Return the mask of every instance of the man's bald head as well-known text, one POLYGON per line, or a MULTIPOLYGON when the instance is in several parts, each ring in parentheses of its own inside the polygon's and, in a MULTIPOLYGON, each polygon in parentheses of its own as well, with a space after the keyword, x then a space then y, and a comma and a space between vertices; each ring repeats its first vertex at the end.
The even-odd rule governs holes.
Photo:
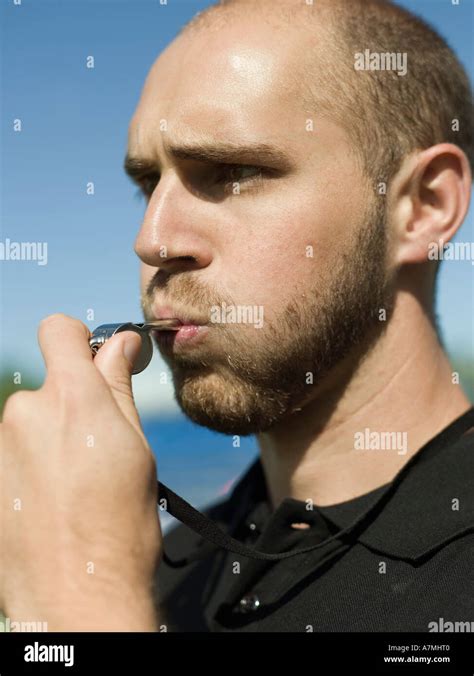
POLYGON ((127 168, 147 197, 147 210, 134 248, 142 261, 143 310, 147 319, 157 315, 182 316, 201 328, 194 343, 159 344, 172 369, 177 399, 189 418, 215 429, 242 434, 269 429, 322 395, 332 380, 340 387, 387 330, 402 331, 412 317, 431 312, 435 266, 427 254, 431 241, 452 237, 467 211, 469 174, 465 156, 455 145, 439 144, 450 139, 470 153, 468 88, 465 75, 446 44, 422 22, 386 2, 318 0, 313 6, 291 0, 232 0, 200 14, 160 56, 150 72, 130 126, 127 168), (407 52, 408 73, 356 69, 356 52, 385 52, 407 52), (241 310, 264 313, 259 331, 241 310), (386 200, 375 188, 394 176, 386 200), (459 119, 459 132, 450 126, 453 119, 459 119))
MULTIPOLYGON (((301 101, 308 115, 327 115, 342 125, 349 134, 369 176, 376 183, 390 180, 397 171, 404 156, 417 149, 424 149, 441 142, 455 143, 466 153, 472 169, 474 165, 474 150, 471 91, 466 73, 452 50, 433 28, 416 16, 387 0, 318 0, 312 3, 292 0, 222 0, 196 15, 183 29, 180 34, 190 36, 202 30, 213 32, 223 30, 231 21, 247 17, 249 22, 263 21, 276 29, 283 29, 287 39, 291 28, 301 50, 301 73, 295 75, 301 79, 301 101), (407 72, 402 76, 395 70, 356 70, 355 65, 356 54, 364 54, 367 49, 370 54, 406 54, 407 72)), ((275 40, 277 50, 279 37, 277 32, 275 40)))
MULTIPOLYGON (((297 4, 286 0, 221 0, 197 14, 181 29, 181 34, 192 34, 200 30, 217 31, 225 27, 229 22, 246 14, 254 19, 258 18, 266 21, 271 25, 288 29, 299 21, 301 26, 307 25, 308 6, 303 2, 297 4)), ((324 9, 320 4, 318 11, 324 9)))

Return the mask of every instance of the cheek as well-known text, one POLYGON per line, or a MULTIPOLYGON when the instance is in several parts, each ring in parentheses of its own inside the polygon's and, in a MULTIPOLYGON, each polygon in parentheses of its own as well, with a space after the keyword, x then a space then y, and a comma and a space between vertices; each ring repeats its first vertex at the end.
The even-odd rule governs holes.
POLYGON ((254 225, 243 241, 239 242, 235 239, 228 249, 229 254, 225 272, 222 276, 221 283, 225 280, 225 284, 231 296, 241 302, 263 305, 266 312, 287 303, 299 292, 307 289, 309 284, 314 284, 315 271, 317 267, 317 222, 305 211, 289 210, 287 201, 282 209, 275 209, 270 213, 259 212, 260 225, 254 225))
POLYGON ((267 204, 260 202, 253 213, 240 214, 241 223, 251 223, 246 229, 245 237, 235 237, 228 243, 226 272, 222 278, 233 298, 246 299, 246 303, 262 304, 269 313, 278 312, 278 308, 309 290, 325 284, 349 247, 350 241, 359 226, 363 211, 363 201, 346 190, 348 183, 342 186, 328 177, 324 183, 321 179, 317 190, 313 186, 301 184, 297 190, 282 190, 277 198, 274 193, 267 204))

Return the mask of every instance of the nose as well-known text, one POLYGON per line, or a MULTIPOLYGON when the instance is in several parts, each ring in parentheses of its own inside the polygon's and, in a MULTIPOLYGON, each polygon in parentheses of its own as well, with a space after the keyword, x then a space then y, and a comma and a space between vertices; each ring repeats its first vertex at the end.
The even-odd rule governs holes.
POLYGON ((183 186, 177 175, 172 172, 166 172, 161 178, 149 201, 141 228, 135 242, 135 252, 144 263, 155 268, 160 268, 170 274, 207 267, 212 262, 212 253, 206 223, 205 206, 183 186))

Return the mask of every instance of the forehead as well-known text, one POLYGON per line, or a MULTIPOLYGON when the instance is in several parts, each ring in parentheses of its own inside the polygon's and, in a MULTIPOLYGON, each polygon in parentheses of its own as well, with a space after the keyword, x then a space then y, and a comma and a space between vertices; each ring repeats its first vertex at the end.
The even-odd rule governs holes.
POLYGON ((274 27, 233 21, 232 26, 217 32, 202 31, 190 37, 181 36, 164 51, 154 64, 148 76, 137 108, 130 124, 130 142, 148 145, 162 121, 166 121, 168 130, 183 137, 212 136, 220 140, 238 138, 245 134, 246 140, 261 140, 263 135, 267 138, 294 139, 298 127, 304 132, 306 115, 301 104, 301 41, 293 30, 280 31, 274 27))

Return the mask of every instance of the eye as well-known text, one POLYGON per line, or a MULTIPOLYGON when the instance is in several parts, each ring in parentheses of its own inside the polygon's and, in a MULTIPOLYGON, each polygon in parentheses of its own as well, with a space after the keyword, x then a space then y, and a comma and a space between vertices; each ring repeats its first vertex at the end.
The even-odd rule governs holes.
POLYGON ((150 175, 145 175, 137 179, 137 182, 139 186, 138 190, 136 192, 136 197, 149 199, 153 193, 160 179, 160 174, 148 174, 150 175))
MULTIPOLYGON (((261 181, 267 172, 265 168, 259 166, 249 165, 227 164, 220 164, 213 169, 209 178, 214 183, 222 187, 226 190, 232 189, 234 183, 256 184, 261 181)), ((160 174, 148 174, 135 179, 139 186, 136 192, 136 198, 149 200, 159 182, 160 178, 160 174)))
POLYGON ((262 167, 250 165, 237 165, 222 165, 218 170, 217 183, 251 182, 250 181, 260 180, 263 176, 264 171, 262 167))

